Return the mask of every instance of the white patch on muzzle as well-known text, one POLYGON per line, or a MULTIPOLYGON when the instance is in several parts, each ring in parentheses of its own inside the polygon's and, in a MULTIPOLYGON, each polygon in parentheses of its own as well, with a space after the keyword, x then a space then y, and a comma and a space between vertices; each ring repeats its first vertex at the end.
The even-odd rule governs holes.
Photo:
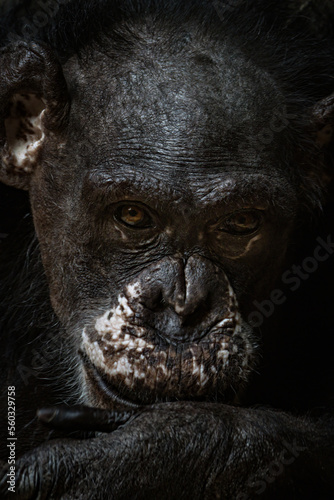
MULTIPOLYGON (((134 313, 126 296, 122 294, 118 296, 118 304, 96 320, 93 330, 85 328, 82 334, 82 348, 92 363, 111 380, 120 380, 132 389, 139 381, 146 390, 154 391, 158 387, 167 394, 178 394, 179 389, 186 393, 188 385, 193 393, 205 393, 205 388, 208 383, 213 384, 212 379, 223 378, 229 363, 231 354, 235 359, 242 358, 237 362, 239 372, 248 364, 248 357, 244 351, 252 352, 252 347, 241 331, 241 319, 239 313, 231 309, 230 315, 221 320, 209 333, 203 341, 180 346, 170 345, 159 346, 159 338, 145 328, 133 324, 134 313), (227 328, 234 329, 228 335, 223 333, 227 328), (243 346, 240 352, 239 346, 241 341, 243 346)), ((140 296, 141 291, 139 283, 127 287, 127 296, 132 300, 140 296)), ((230 286, 229 295, 232 303, 236 303, 235 294, 230 286)))

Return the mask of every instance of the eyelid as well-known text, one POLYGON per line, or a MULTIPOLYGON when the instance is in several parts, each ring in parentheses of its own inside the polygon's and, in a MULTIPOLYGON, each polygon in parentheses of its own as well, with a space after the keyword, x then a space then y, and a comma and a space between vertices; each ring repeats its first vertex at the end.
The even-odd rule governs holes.
POLYGON ((136 230, 141 230, 150 229, 156 226, 155 219, 154 215, 153 215, 151 210, 140 202, 134 202, 131 200, 126 200, 112 205, 113 218, 116 222, 129 229, 136 230), (150 221, 150 224, 144 225, 139 225, 131 224, 127 223, 117 216, 120 211, 125 207, 130 207, 137 208, 144 212, 144 220, 147 219, 150 221))
POLYGON ((249 207, 245 208, 237 208, 234 210, 230 212, 225 212, 224 215, 223 215, 216 219, 211 221, 210 225, 212 226, 216 226, 221 223, 225 220, 235 215, 251 212, 255 212, 258 213, 263 216, 268 211, 267 208, 258 208, 249 207))
POLYGON ((237 236, 248 236, 253 234, 258 231, 262 224, 264 220, 264 216, 265 210, 260 210, 256 208, 246 208, 244 209, 240 209, 232 212, 219 219, 214 226, 214 230, 237 236), (245 229, 245 231, 230 231, 226 228, 222 229, 225 223, 226 227, 229 219, 236 216, 249 213, 255 214, 258 218, 258 224, 254 229, 250 228, 249 230, 245 229))

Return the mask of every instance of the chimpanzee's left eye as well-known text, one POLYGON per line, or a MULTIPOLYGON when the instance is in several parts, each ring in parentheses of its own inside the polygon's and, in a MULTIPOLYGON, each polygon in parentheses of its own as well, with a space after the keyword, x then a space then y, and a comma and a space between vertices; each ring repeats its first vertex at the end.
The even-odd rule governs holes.
POLYGON ((219 230, 232 234, 237 235, 245 235, 254 233, 260 226, 263 220, 263 214, 258 210, 245 210, 243 211, 235 212, 227 217, 219 227, 219 230))
POLYGON ((153 222, 151 218, 145 210, 141 207, 134 205, 130 204, 128 205, 124 205, 119 207, 116 211, 114 217, 117 221, 127 226, 134 228, 138 228, 140 229, 150 227, 152 226, 153 222))

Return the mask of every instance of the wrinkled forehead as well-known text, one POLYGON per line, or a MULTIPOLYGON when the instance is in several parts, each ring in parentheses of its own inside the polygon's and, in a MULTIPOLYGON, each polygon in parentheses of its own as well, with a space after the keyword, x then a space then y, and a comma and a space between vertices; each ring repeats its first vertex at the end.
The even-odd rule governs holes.
POLYGON ((73 164, 77 170, 76 179, 81 179, 89 191, 101 190, 114 195, 118 190, 119 198, 146 199, 149 192, 159 193, 159 199, 192 199, 198 206, 202 199, 211 203, 237 188, 240 194, 240 180, 244 186, 246 174, 249 182, 245 188, 248 193, 267 193, 266 187, 278 177, 276 185, 285 185, 284 149, 281 144, 288 132, 283 98, 268 75, 260 71, 244 55, 227 43, 217 46, 210 40, 205 44, 188 45, 181 51, 169 50, 168 40, 160 39, 142 43, 134 43, 128 53, 117 53, 111 48, 103 51, 96 48, 89 56, 70 60, 65 69, 72 95, 71 130, 73 135, 67 147, 79 150, 78 159, 73 164), (88 153, 82 162, 83 151, 88 153))
POLYGON ((85 123, 89 123, 97 139, 103 129, 110 142, 121 145, 139 142, 144 146, 154 146, 169 149, 196 149, 205 151, 226 144, 233 148, 232 139, 240 140, 246 135, 251 138, 262 128, 268 126, 274 114, 280 111, 284 105, 283 98, 268 75, 256 68, 253 63, 228 42, 218 44, 207 40, 203 43, 189 44, 181 50, 170 50, 168 38, 161 37, 132 44, 128 52, 116 54, 112 46, 103 51, 97 49, 85 58, 73 60, 67 66, 74 76, 71 85, 75 90, 73 98, 74 116, 83 116, 85 123))

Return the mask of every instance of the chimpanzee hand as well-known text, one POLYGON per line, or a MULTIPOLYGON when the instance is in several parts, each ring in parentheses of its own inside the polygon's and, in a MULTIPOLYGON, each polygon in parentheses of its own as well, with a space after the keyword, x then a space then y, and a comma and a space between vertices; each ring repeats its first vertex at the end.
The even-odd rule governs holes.
MULTIPOLYGON (((307 423, 281 413, 263 410, 251 410, 216 404, 178 402, 154 405, 133 414, 118 415, 110 412, 85 408, 55 412, 41 411, 40 417, 58 426, 62 424, 83 429, 85 418, 87 423, 86 428, 113 429, 120 424, 125 425, 108 434, 100 434, 96 437, 80 441, 67 439, 48 442, 24 456, 17 462, 16 477, 16 494, 10 497, 22 499, 150 499, 192 499, 219 498, 243 500, 249 498, 284 498, 309 498, 317 490, 317 498, 330 498, 334 490, 333 467, 333 422, 323 427, 307 423), (310 482, 305 481, 305 467, 309 469, 310 482), (303 474, 299 480, 299 472, 302 468, 303 474)), ((6 471, 1 480, 0 493, 1 498, 8 496, 6 471)))

